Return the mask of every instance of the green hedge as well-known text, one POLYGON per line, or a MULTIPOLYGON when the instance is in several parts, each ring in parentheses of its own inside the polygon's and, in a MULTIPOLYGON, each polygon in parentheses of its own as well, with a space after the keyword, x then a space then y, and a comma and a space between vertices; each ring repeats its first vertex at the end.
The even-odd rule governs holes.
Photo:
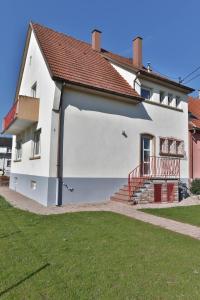
POLYGON ((200 195, 200 179, 195 179, 194 181, 193 179, 190 190, 192 193, 192 194, 199 195, 200 195))

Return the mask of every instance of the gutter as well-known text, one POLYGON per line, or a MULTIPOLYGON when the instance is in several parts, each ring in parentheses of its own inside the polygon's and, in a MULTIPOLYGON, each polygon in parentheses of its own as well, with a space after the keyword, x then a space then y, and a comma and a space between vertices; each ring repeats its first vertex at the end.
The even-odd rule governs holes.
POLYGON ((62 205, 63 185, 63 145, 64 125, 64 119, 63 100, 64 88, 66 84, 63 82, 62 84, 60 100, 59 109, 59 118, 58 137, 57 157, 57 199, 56 204, 57 206, 61 206, 62 205))

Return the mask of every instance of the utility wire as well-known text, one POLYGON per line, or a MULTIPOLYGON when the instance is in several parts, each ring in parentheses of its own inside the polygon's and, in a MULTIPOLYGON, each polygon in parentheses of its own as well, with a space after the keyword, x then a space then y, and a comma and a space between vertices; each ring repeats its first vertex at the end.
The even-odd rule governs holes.
POLYGON ((200 76, 200 74, 197 74, 197 75, 193 77, 187 81, 186 81, 185 85, 186 84, 190 82, 200 76))
POLYGON ((157 71, 155 72, 165 77, 170 79, 177 80, 180 78, 178 77, 172 77, 167 75, 160 72, 156 69, 153 67, 153 70, 157 71))
MULTIPOLYGON (((185 79, 186 79, 192 75, 193 74, 200 69, 200 66, 198 67, 193 71, 191 72, 182 79, 181 79, 180 83, 183 83, 181 82, 185 81, 185 79)), ((191 80, 192 80, 192 79, 191 78, 191 80)), ((188 82, 188 81, 187 80, 187 82, 188 82)))

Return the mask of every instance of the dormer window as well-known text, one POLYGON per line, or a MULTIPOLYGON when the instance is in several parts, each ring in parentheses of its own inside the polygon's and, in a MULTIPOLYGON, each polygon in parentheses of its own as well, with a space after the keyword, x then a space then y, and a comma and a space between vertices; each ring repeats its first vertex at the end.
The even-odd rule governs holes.
POLYGON ((31 96, 34 98, 36 98, 37 90, 37 82, 35 82, 31 88, 31 96))
POLYGON ((147 100, 150 100, 151 98, 151 89, 146 87, 142 87, 141 90, 141 97, 142 97, 147 100))
POLYGON ((159 97, 159 101, 162 105, 164 102, 165 96, 165 92, 161 91, 160 92, 159 97))
POLYGON ((176 108, 178 108, 180 105, 180 97, 178 96, 176 96, 175 101, 176 108))
POLYGON ((171 106, 172 106, 173 96, 174 95, 169 93, 168 96, 168 105, 171 106))

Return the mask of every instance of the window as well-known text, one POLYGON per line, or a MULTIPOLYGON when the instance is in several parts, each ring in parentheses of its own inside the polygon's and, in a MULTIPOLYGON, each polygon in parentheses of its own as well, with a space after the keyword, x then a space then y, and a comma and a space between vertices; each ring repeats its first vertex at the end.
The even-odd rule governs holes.
POLYGON ((176 141, 172 139, 169 139, 168 142, 168 153, 171 154, 176 154, 176 141))
POLYGON ((40 154, 40 140, 41 130, 38 130, 34 132, 33 147, 33 157, 39 156, 40 154))
POLYGON ((176 153, 179 155, 183 155, 184 153, 184 142, 182 141, 176 141, 176 153))
POLYGON ((37 82, 35 82, 31 88, 31 96, 34 98, 36 98, 37 86, 37 82))
POLYGON ((174 138, 162 138, 161 136, 160 141, 160 155, 173 156, 184 156, 184 141, 178 140, 174 138))
POLYGON ((31 185, 31 189, 34 190, 36 190, 37 186, 37 182, 33 180, 31 180, 30 185, 31 185))
POLYGON ((165 93, 162 91, 160 91, 160 96, 159 94, 160 98, 159 99, 161 104, 165 103, 164 102, 165 97, 165 93))
POLYGON ((150 88, 142 87, 141 90, 141 96, 147 100, 150 100, 151 98, 151 89, 150 88))
POLYGON ((160 138, 160 153, 165 154, 169 153, 168 152, 168 139, 162 138, 160 138))
POLYGON ((16 143, 16 152, 15 159, 18 160, 16 161, 21 160, 22 156, 22 140, 17 140, 16 143))
POLYGON ((175 104, 177 108, 180 106, 180 97, 178 96, 176 96, 175 100, 175 104))
POLYGON ((172 94, 168 94, 168 105, 172 106, 173 96, 172 94))
POLYGON ((7 167, 10 167, 11 165, 11 160, 7 160, 7 167))

